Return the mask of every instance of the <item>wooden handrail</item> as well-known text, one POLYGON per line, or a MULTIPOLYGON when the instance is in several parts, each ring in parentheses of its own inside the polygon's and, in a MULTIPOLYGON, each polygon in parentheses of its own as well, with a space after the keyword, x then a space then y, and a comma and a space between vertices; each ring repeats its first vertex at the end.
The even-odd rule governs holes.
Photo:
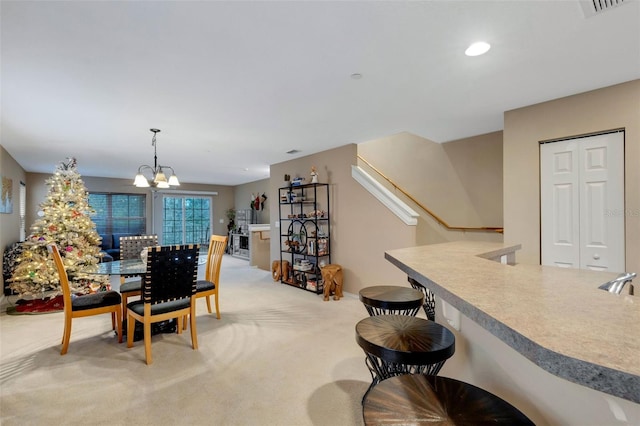
POLYGON ((503 233, 504 229, 501 227, 465 227, 451 226, 437 215, 413 197, 370 163, 358 154, 357 158, 363 162, 374 171, 405 196, 428 214, 441 225, 448 230, 457 231, 487 231, 499 233, 503 233))

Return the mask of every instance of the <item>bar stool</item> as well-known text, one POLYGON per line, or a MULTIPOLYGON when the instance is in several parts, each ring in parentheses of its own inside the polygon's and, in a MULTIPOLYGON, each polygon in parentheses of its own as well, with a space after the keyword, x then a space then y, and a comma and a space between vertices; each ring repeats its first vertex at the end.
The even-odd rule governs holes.
POLYGON ((422 425, 446 424, 465 425, 493 424, 500 425, 533 425, 534 423, 515 407, 493 394, 470 384, 446 377, 418 374, 391 377, 377 384, 365 397, 363 404, 363 417, 365 425, 422 425))
POLYGON ((415 316, 423 303, 424 297, 420 291, 411 288, 395 286, 373 286, 361 289, 359 293, 359 298, 367 310, 370 316, 389 314, 395 314, 415 316))
POLYGON ((356 341, 366 354, 365 362, 372 376, 372 382, 367 392, 380 381, 394 376, 417 373, 435 375, 439 372, 446 360, 455 353, 455 337, 451 331, 435 322, 412 316, 402 315, 380 315, 367 317, 356 324, 356 341))

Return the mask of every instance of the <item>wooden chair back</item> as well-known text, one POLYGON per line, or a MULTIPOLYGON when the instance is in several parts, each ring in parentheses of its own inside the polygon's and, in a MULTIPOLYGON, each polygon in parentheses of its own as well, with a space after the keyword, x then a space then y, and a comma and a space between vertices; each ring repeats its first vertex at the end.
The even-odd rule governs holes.
POLYGON ((210 238, 205 271, 205 280, 215 283, 217 289, 219 285, 219 280, 221 263, 227 246, 228 236, 223 236, 213 234, 210 238))
POLYGON ((64 311, 65 315, 71 315, 72 306, 71 301, 71 290, 68 275, 65 269, 62 257, 57 246, 52 244, 53 245, 47 245, 47 249, 52 256, 59 278, 60 285, 63 295, 64 311))

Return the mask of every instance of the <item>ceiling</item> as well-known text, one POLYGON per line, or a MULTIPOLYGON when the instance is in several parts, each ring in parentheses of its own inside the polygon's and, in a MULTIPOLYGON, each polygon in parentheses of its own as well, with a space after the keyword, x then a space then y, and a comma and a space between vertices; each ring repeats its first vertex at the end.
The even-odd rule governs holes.
POLYGON ((43 1, 1 1, 1 144, 27 172, 52 173, 57 163, 74 155, 81 175, 132 179, 141 163, 153 165, 152 127, 162 129, 157 138, 158 163, 172 166, 182 182, 235 185, 268 178, 269 165, 352 143, 359 143, 406 131, 440 143, 503 129, 503 111, 640 78, 640 2, 633 0, 587 18, 578 0, 556 1, 255 1, 43 1), (468 57, 463 54, 469 43, 480 40, 489 42, 493 48, 484 56, 468 57))

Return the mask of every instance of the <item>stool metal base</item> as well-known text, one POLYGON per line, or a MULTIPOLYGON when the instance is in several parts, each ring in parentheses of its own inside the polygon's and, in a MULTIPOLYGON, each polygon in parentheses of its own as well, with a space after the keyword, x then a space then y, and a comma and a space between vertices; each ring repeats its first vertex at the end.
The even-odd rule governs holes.
POLYGON ((403 309, 387 309, 379 308, 367 305, 364 305, 366 309, 370 316, 383 315, 392 314, 399 315, 403 315, 416 316, 418 311, 419 311, 420 307, 415 308, 403 309))
POLYGON ((412 278, 408 277, 408 281, 413 288, 421 291, 424 295, 424 299, 423 308, 428 319, 435 322, 435 305, 436 303, 434 294, 420 283, 412 278))
POLYGON ((365 363, 372 377, 372 382, 369 386, 363 397, 363 403, 368 394, 375 385, 386 379, 396 376, 408 374, 418 374, 437 375, 443 366, 446 360, 439 361, 433 364, 414 365, 392 362, 388 362, 370 353, 366 353, 365 363))

